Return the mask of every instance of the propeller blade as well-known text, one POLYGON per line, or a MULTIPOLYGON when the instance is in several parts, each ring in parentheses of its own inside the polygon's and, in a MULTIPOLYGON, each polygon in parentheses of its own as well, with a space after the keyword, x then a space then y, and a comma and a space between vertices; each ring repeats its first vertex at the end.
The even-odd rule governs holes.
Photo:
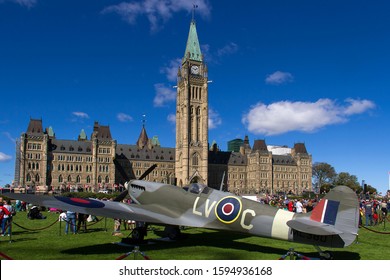
POLYGON ((157 164, 154 164, 146 170, 140 177, 138 180, 142 180, 150 174, 157 166, 157 164))
POLYGON ((113 201, 119 202, 125 199, 128 194, 128 190, 124 190, 126 191, 121 192, 118 196, 113 199, 113 201))

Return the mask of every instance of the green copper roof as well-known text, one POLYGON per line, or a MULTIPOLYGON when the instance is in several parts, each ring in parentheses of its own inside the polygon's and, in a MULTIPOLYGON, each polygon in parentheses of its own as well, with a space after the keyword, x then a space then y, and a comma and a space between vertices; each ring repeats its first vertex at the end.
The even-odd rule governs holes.
POLYGON ((54 136, 54 132, 52 127, 50 126, 48 129, 48 133, 49 137, 53 137, 54 136))
POLYGON ((197 61, 202 62, 202 56, 201 52, 198 38, 197 34, 195 21, 191 21, 189 33, 185 52, 183 60, 187 58, 197 61))
POLYGON ((84 130, 85 129, 82 129, 79 136, 79 139, 84 140, 88 139, 87 138, 86 134, 84 130))

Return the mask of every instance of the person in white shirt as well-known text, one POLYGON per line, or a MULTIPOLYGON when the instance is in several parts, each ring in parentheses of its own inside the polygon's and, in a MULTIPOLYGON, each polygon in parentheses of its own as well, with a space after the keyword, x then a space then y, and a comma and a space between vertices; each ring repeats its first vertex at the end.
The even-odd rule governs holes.
POLYGON ((295 205, 296 211, 296 213, 303 213, 303 205, 300 200, 298 200, 295 205))

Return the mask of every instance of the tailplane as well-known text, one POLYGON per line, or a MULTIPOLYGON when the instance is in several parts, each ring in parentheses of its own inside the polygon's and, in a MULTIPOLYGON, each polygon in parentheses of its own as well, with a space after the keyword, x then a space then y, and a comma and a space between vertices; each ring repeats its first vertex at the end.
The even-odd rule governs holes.
POLYGON ((304 215, 296 215, 296 218, 286 223, 293 229, 293 240, 305 243, 330 247, 338 247, 340 248, 348 246, 353 243, 358 234, 359 222, 359 206, 358 199, 355 193, 351 188, 344 186, 338 186, 330 191, 318 204, 311 213, 304 215))
POLYGON ((339 235, 344 242, 344 247, 352 244, 356 237, 357 237, 359 225, 359 202, 356 193, 350 188, 346 186, 338 186, 330 191, 319 203, 312 212, 310 219, 316 221, 329 225, 333 225, 337 231, 341 232, 339 235))

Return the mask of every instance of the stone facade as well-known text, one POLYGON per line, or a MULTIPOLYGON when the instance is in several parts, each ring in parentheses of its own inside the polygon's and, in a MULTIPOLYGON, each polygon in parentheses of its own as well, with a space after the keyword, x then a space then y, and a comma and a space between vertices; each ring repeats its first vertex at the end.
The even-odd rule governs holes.
POLYGON ((145 179, 151 181, 168 183, 183 186, 193 182, 207 184, 211 187, 230 191, 238 194, 263 193, 299 193, 312 190, 312 158, 303 143, 296 143, 293 148, 285 148, 281 154, 269 149, 264 140, 256 140, 252 149, 247 136, 244 140, 238 139, 231 140, 233 144, 242 143, 237 152, 237 147, 228 152, 220 151, 216 143, 209 147, 208 134, 208 70, 201 53, 195 24, 192 20, 190 28, 185 54, 178 72, 176 112, 176 148, 162 148, 157 138, 149 139, 144 126, 135 145, 119 144, 112 138, 109 126, 102 126, 96 121, 90 139, 82 129, 77 140, 61 140, 56 138, 52 127, 43 130, 42 120, 31 119, 26 132, 21 135, 17 151, 15 171, 15 181, 18 186, 51 186, 55 189, 62 188, 82 188, 95 191, 104 188, 116 188, 132 178, 139 178, 153 163, 158 165, 145 179))

